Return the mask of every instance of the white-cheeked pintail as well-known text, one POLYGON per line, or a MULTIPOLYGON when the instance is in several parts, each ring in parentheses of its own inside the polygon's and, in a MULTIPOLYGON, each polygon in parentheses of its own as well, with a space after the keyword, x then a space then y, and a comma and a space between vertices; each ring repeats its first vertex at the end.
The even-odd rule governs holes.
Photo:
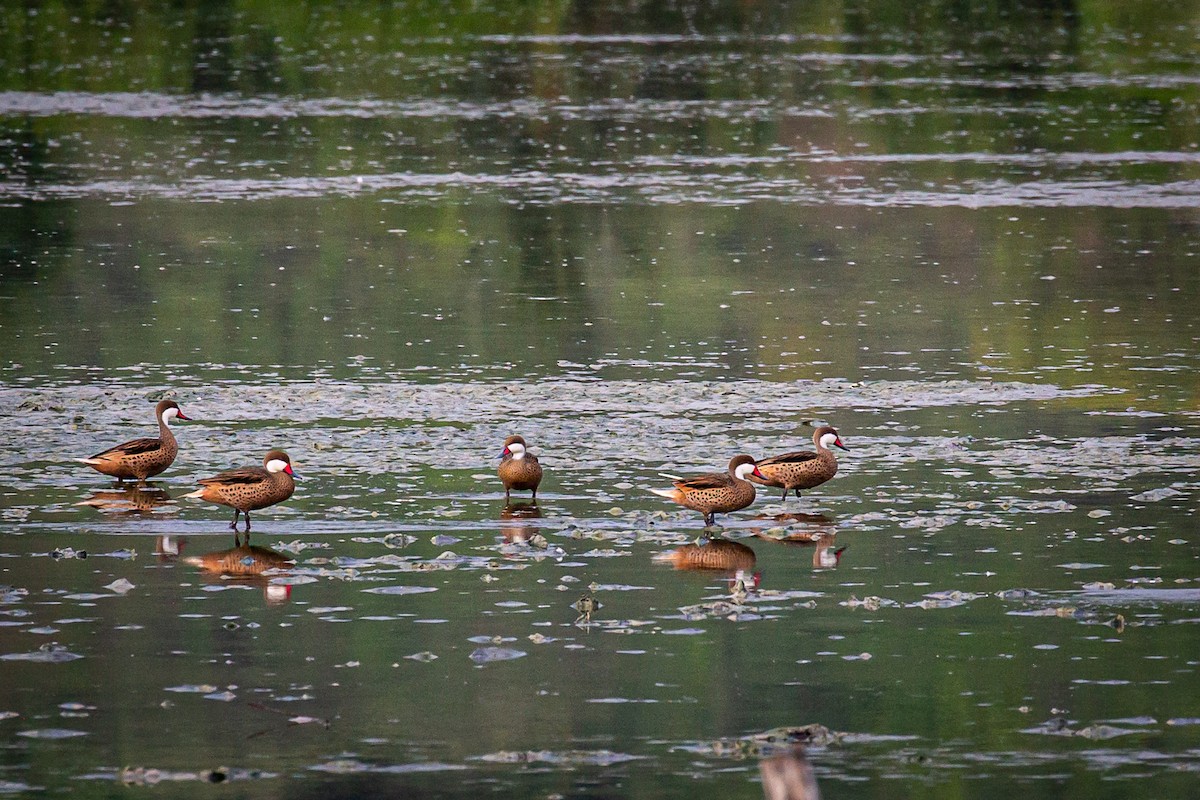
POLYGON ((532 490, 532 499, 536 501, 536 493, 544 472, 536 456, 528 452, 525 440, 520 435, 513 435, 506 439, 500 456, 501 460, 498 469, 498 474, 505 488, 506 503, 509 499, 511 491, 532 490))
POLYGON ((812 435, 817 452, 809 451, 791 452, 758 460, 757 465, 760 475, 749 479, 759 484, 783 489, 782 499, 786 500, 789 492, 793 491, 798 498, 802 491, 819 486, 834 477, 838 470, 837 460, 830 447, 835 446, 848 451, 841 441, 837 430, 830 426, 819 426, 812 435))
POLYGON ((760 476, 753 457, 744 454, 735 456, 730 462, 726 473, 708 473, 693 477, 675 479, 671 489, 649 489, 654 493, 667 498, 681 505, 704 514, 706 526, 715 525, 715 515, 739 510, 751 505, 756 495, 754 485, 747 480, 748 476, 756 475, 760 476))
POLYGON ((247 534, 250 530, 250 511, 264 508, 286 500, 293 495, 295 486, 293 469, 288 455, 280 450, 271 450, 264 456, 263 467, 244 467, 220 473, 212 477, 200 479, 201 488, 184 496, 235 508, 234 518, 230 526, 236 532, 239 514, 245 514, 247 534))
POLYGON ((136 479, 141 483, 167 469, 175 460, 178 450, 177 441, 170 429, 170 421, 176 419, 189 420, 174 400, 161 400, 156 407, 155 414, 159 429, 159 437, 139 438, 120 444, 81 461, 99 472, 121 480, 136 479))

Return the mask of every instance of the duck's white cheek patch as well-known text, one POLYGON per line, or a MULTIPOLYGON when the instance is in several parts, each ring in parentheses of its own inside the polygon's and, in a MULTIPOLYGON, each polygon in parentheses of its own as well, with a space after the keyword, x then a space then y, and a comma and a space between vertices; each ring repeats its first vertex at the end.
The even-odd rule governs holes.
POLYGON ((266 466, 267 470, 272 473, 284 472, 288 465, 285 461, 276 459, 268 462, 266 466))

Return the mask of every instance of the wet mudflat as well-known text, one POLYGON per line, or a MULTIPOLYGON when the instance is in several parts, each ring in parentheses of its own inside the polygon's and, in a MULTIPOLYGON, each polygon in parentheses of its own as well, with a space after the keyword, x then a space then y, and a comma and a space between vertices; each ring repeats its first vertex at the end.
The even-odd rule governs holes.
POLYGON ((591 14, 572 6, 536 21, 498 7, 436 16, 426 7, 309 9, 305 24, 236 4, 90 17, 57 5, 6 13, 0 60, 0 345, 0 794, 110 796, 117 785, 169 785, 173 796, 209 796, 213 782, 287 795, 390 791, 464 797, 761 797, 758 761, 803 740, 825 797, 1190 796, 1200 764, 1200 547, 1194 519, 1200 440, 1196 296, 1200 296, 1194 13, 1167 2, 1123 19, 1112 5, 925 19, 883 2, 800 12, 787 4, 591 14), (847 446, 836 478, 799 499, 768 489, 716 527, 648 492, 676 475, 721 469, 735 452, 768 455, 812 446, 807 419, 836 424, 847 446), (271 446, 288 450, 300 479, 294 498, 255 514, 249 544, 234 539, 226 509, 181 498, 201 476, 258 461, 271 446), (153 403, 170 395, 194 421, 176 423, 180 457, 147 488, 122 488, 73 460, 153 430, 153 403), (495 470, 502 440, 521 432, 547 471, 535 506, 519 493, 507 507, 495 470))

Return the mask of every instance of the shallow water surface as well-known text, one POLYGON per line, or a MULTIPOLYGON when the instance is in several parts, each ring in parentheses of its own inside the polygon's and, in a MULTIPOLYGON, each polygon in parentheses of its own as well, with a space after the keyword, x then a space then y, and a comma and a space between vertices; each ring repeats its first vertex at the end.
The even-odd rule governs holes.
MULTIPOLYGON (((819 722, 837 735, 809 751, 820 779, 851 794, 863 777, 937 784, 987 776, 993 783, 1162 777, 1191 772, 1196 662, 1187 643, 1200 614, 1191 519, 1198 449, 1194 418, 1125 416, 1119 430, 1084 409, 1112 392, 1010 382, 803 383, 598 381, 566 378, 536 382, 286 382, 287 418, 264 421, 254 385, 176 384, 181 404, 196 421, 177 425, 184 450, 175 466, 149 489, 117 489, 65 459, 30 453, 26 440, 7 443, 5 589, 0 645, 10 683, 3 722, 23 756, 11 769, 40 781, 204 782, 215 768, 231 780, 313 783, 369 775, 416 787, 436 774, 468 795, 490 785, 507 794, 684 791, 696 774, 713 793, 749 794, 764 747, 753 734, 819 722), (819 408, 838 423, 850 448, 837 479, 798 501, 763 489, 754 508, 720 518, 719 532, 644 491, 667 481, 657 473, 703 470, 734 449, 758 453, 801 444, 802 428, 742 414, 769 387, 782 407, 819 408), (251 548, 234 543, 224 511, 181 499, 190 475, 202 475, 286 439, 302 476, 296 498, 254 516, 251 548), (548 472, 537 504, 506 503, 493 471, 498 442, 519 419, 548 472), (1094 433, 1050 436, 1027 426, 1031 416, 1063 428, 1096 419, 1094 433), (864 397, 906 399, 905 407, 882 409, 864 397), (698 541, 717 557, 688 557, 698 541), (577 606, 584 595, 599 605, 586 616, 577 606), (538 414, 519 407, 521 397, 538 399, 538 414)), ((27 390, 0 393, 5 413, 54 454, 142 427, 111 387, 57 381, 34 394, 43 411, 18 408, 27 390)))
POLYGON ((1200 21, 1187 3, 988 4, 930 9, 880 3, 445 5, 313 4, 282 15, 261 4, 127 5, 98 11, 57 3, 0 10, 0 795, 110 796, 119 784, 208 797, 217 781, 250 793, 542 797, 761 797, 759 762, 803 742, 824 796, 1191 797, 1200 765, 1200 545, 1194 521, 1200 451, 1195 43, 1200 21), (812 447, 810 421, 836 424, 846 445, 836 478, 796 499, 763 488, 751 508, 718 517, 718 528, 648 492, 676 475, 721 470, 736 452, 761 456, 812 447), (299 477, 294 498, 255 514, 249 539, 230 532, 228 510, 182 497, 206 474, 259 461, 272 446, 288 450, 299 477), (76 459, 153 431, 153 402, 172 396, 193 421, 175 423, 180 456, 146 487, 117 486, 76 459), (495 471, 502 440, 521 432, 547 471, 536 502, 518 492, 507 505, 495 471))

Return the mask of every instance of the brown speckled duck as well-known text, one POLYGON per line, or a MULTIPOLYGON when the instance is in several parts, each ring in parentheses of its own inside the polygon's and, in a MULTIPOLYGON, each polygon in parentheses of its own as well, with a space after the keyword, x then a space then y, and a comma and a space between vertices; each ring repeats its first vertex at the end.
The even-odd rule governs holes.
POLYGON ((506 503, 512 490, 532 490, 532 499, 536 501, 536 493, 543 475, 543 471, 536 457, 528 452, 525 440, 520 435, 513 435, 506 439, 501 453, 498 474, 505 488, 506 503))
POLYGON ((847 450, 841 441, 837 430, 830 426, 819 426, 812 435, 817 452, 807 451, 790 452, 757 461, 759 476, 749 478, 756 483, 783 489, 782 499, 786 501, 789 491, 794 491, 797 497, 801 497, 801 490, 811 489, 824 483, 834 477, 838 469, 837 459, 829 446, 834 446, 847 450))
POLYGON ((81 460, 85 464, 102 473, 116 478, 120 481, 127 479, 136 479, 140 483, 162 472, 172 464, 178 452, 177 442, 169 427, 170 421, 174 419, 189 420, 174 400, 162 400, 157 404, 155 414, 159 429, 159 437, 134 439, 81 460))
POLYGON ((753 485, 746 478, 752 475, 761 476, 752 457, 744 454, 735 456, 730 462, 726 473, 709 473, 689 478, 679 478, 674 480, 672 489, 649 489, 654 493, 672 500, 686 507, 704 513, 706 526, 715 525, 715 514, 727 513, 747 507, 754 501, 756 493, 753 485))
POLYGON ((247 534, 250 530, 250 511, 264 508, 288 499, 294 492, 294 474, 288 454, 280 450, 271 450, 264 456, 263 467, 245 467, 224 472, 212 477, 200 479, 201 488, 184 496, 235 508, 234 518, 230 526, 236 533, 239 514, 245 514, 247 534))

